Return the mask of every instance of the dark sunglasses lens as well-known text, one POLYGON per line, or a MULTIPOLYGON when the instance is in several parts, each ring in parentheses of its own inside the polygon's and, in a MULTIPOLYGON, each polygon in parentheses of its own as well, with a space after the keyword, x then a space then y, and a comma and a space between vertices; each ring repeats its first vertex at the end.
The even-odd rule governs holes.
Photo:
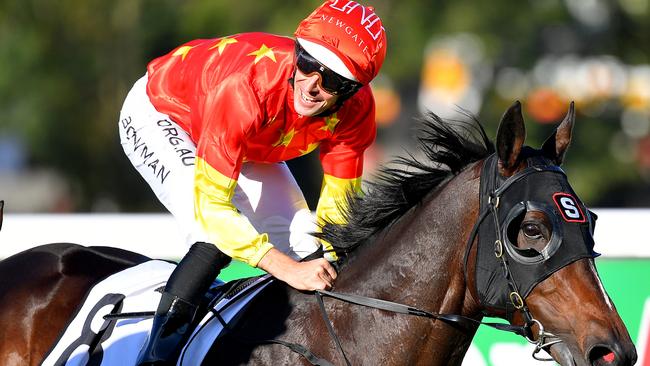
POLYGON ((309 74, 314 72, 318 72, 320 68, 320 65, 317 60, 314 59, 303 51, 298 54, 296 64, 300 71, 305 74, 309 74))
POLYGON ((296 64, 302 73, 307 75, 316 72, 320 74, 320 86, 326 91, 332 94, 346 94, 353 91, 356 83, 348 80, 329 69, 321 64, 305 51, 301 49, 298 53, 296 64))
POLYGON ((330 72, 321 72, 321 85, 326 91, 340 93, 342 92, 343 86, 338 76, 334 73, 328 70, 326 70, 330 72))

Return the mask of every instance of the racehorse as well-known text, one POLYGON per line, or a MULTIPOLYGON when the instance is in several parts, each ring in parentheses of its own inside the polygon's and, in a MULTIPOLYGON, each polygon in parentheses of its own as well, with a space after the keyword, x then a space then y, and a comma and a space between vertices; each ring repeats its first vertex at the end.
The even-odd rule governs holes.
MULTIPOLYGON (((575 115, 573 104, 562 122, 539 150, 524 146, 525 128, 519 102, 508 108, 499 125, 495 147, 476 120, 448 121, 428 114, 420 139, 422 151, 398 160, 399 166, 384 168, 364 195, 347 199, 347 225, 325 224, 320 237, 334 244, 339 255, 340 273, 333 291, 358 297, 342 301, 333 293, 298 292, 279 282, 274 282, 251 302, 243 316, 211 349, 204 364, 229 365, 278 365, 311 364, 359 365, 460 365, 483 316, 502 317, 516 330, 562 365, 634 365, 637 353, 625 327, 603 287, 594 266, 593 235, 595 217, 576 196, 560 166, 571 139, 575 115)), ((91 248, 68 244, 51 244, 22 252, 0 263, 0 322, 3 340, 0 346, 1 365, 38 364, 91 285, 109 274, 147 260, 138 254, 107 248, 91 248)))

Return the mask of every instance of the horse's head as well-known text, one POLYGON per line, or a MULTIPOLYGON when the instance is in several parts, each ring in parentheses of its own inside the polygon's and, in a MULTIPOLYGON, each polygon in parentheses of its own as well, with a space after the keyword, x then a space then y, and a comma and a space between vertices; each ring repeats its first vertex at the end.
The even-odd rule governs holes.
POLYGON ((487 314, 503 317, 514 323, 530 325, 530 340, 549 352, 555 360, 563 365, 632 365, 636 360, 636 352, 627 331, 610 299, 604 289, 594 266, 593 233, 596 216, 584 206, 570 186, 563 171, 559 168, 570 143, 575 116, 573 103, 561 124, 539 150, 524 146, 525 130, 521 107, 517 101, 504 115, 498 129, 495 155, 486 160, 481 179, 481 219, 477 227, 478 241, 476 259, 476 292, 487 314))

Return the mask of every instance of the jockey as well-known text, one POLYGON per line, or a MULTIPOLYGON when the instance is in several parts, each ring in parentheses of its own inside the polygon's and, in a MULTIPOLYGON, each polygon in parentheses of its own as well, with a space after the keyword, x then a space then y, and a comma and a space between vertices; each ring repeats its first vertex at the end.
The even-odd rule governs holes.
POLYGON ((120 115, 119 127, 122 146, 130 161, 151 187, 158 198, 179 222, 191 247, 170 277, 162 295, 147 344, 140 354, 138 365, 175 363, 181 346, 190 334, 198 305, 212 282, 232 258, 262 269, 296 289, 308 291, 331 288, 337 273, 328 261, 337 259, 328 243, 323 243, 326 258, 299 261, 320 248, 321 243, 309 234, 318 231, 318 221, 344 222, 340 203, 347 193, 360 191, 364 150, 374 141, 376 129, 374 99, 368 84, 378 73, 386 55, 386 35, 381 21, 372 8, 347 0, 328 0, 298 25, 294 39, 265 33, 245 33, 213 39, 200 39, 188 42, 149 63, 146 75, 136 82, 126 99, 120 115), (319 146, 324 176, 315 219, 285 161, 311 152, 319 146))

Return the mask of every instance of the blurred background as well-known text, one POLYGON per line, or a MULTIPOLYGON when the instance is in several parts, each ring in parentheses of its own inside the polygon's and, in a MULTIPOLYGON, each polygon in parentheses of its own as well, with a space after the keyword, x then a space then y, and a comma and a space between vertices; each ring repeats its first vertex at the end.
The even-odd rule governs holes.
MULTIPOLYGON (((539 146, 561 120, 571 99, 576 102, 578 114, 574 141, 565 166, 576 191, 588 205, 596 207, 650 207, 650 6, 648 0, 509 0, 475 1, 373 0, 372 4, 383 20, 388 36, 388 56, 381 74, 372 84, 378 104, 377 119, 379 128, 376 145, 367 152, 366 178, 371 179, 375 167, 410 148, 420 112, 429 109, 445 117, 460 118, 460 108, 475 114, 493 138, 501 115, 515 99, 524 103, 529 145, 539 146)), ((117 121, 123 99, 150 60, 191 39, 215 37, 250 31, 263 31, 290 36, 299 22, 322 1, 252 0, 24 0, 0 1, 0 193, 8 212, 161 212, 163 208, 124 156, 119 143, 117 121)), ((313 208, 321 182, 316 152, 290 163, 313 208)))
MULTIPOLYGON (((599 209, 598 251, 605 253, 597 262, 599 273, 637 345, 641 365, 650 365, 650 287, 638 279, 650 278, 650 249, 645 228, 650 217, 650 0, 497 0, 485 1, 367 0, 382 18, 388 35, 388 55, 381 74, 372 84, 377 103, 378 141, 367 153, 365 179, 371 179, 378 166, 413 148, 418 116, 427 109, 447 118, 463 118, 461 109, 477 116, 493 139, 502 113, 516 100, 523 102, 529 145, 540 146, 563 117, 570 101, 576 101, 577 119, 573 142, 564 166, 574 188, 586 204, 599 209)), ((191 39, 216 37, 250 31, 262 31, 291 36, 299 22, 320 4, 322 0, 0 0, 0 200, 5 199, 6 218, 0 247, 3 257, 38 243, 64 241, 129 248, 151 256, 177 259, 183 255, 182 240, 172 220, 128 161, 120 147, 117 125, 121 105, 132 84, 145 73, 146 63, 191 39)), ((481 328, 468 353, 465 364, 475 366, 536 365, 524 340, 481 328)), ((317 201, 321 177, 317 151, 289 163, 313 209, 317 201)), ((246 269, 233 269, 231 273, 242 276, 246 269)))

